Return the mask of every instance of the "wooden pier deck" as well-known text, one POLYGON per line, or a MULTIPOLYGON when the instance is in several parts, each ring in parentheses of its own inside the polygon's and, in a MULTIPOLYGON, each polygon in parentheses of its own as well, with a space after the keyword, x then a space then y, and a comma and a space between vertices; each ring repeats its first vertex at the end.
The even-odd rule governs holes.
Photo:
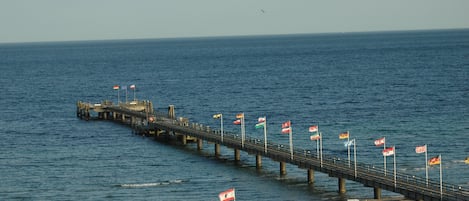
POLYGON ((264 142, 257 139, 248 138, 242 143, 242 138, 236 135, 225 133, 222 138, 219 131, 196 123, 191 123, 185 118, 176 118, 173 106, 169 106, 168 114, 155 112, 151 101, 136 101, 131 103, 115 105, 108 101, 97 104, 86 103, 78 101, 77 106, 77 117, 88 120, 97 118, 118 121, 129 125, 138 133, 156 137, 173 136, 184 144, 190 141, 196 142, 198 149, 202 148, 203 141, 214 143, 214 155, 220 155, 220 146, 225 146, 234 150, 234 160, 240 160, 240 150, 256 156, 256 167, 261 169, 263 157, 279 162, 280 174, 286 174, 286 162, 295 165, 302 169, 307 170, 307 179, 308 183, 314 183, 314 171, 325 173, 338 179, 338 190, 340 194, 346 192, 346 180, 358 182, 367 187, 374 188, 374 199, 381 199, 381 189, 404 195, 408 199, 430 201, 436 200, 455 201, 469 200, 469 190, 459 188, 454 185, 444 183, 441 187, 439 181, 429 180, 427 186, 426 179, 399 173, 395 176, 391 172, 385 175, 383 170, 372 168, 368 164, 357 163, 357 168, 351 167, 348 161, 338 160, 336 156, 323 155, 321 160, 315 154, 305 153, 304 149, 298 148, 294 149, 292 158, 288 146, 271 142, 267 144, 267 149, 265 149, 264 142))

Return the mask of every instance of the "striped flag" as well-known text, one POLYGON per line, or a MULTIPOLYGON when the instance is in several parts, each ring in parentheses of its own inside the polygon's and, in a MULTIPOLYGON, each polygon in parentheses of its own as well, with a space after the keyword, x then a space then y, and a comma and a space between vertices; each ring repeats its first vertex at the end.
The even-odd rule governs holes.
POLYGON ((133 84, 128 87, 133 90, 136 88, 135 84, 133 84))
POLYGON ((385 144, 385 137, 378 139, 374 141, 375 146, 381 146, 385 144))
POLYGON ((309 128, 309 132, 317 132, 318 130, 318 126, 316 125, 311 126, 309 128))
POLYGON ((282 123, 282 132, 283 134, 287 134, 291 132, 291 121, 287 121, 287 122, 282 123))
POLYGON ((421 146, 417 146, 415 149, 415 152, 418 153, 423 153, 427 152, 427 146, 425 145, 421 146))
POLYGON ((259 124, 258 122, 255 126, 255 128, 264 128, 265 124, 265 122, 260 122, 259 124))
POLYGON ((349 139, 349 132, 347 131, 339 134, 339 139, 349 139))
POLYGON ((284 134, 286 134, 290 133, 291 129, 291 127, 286 127, 288 128, 282 128, 282 133, 284 134))
POLYGON ((119 89, 119 85, 114 85, 113 88, 114 90, 118 90, 119 89))
POLYGON ((235 199, 235 190, 236 189, 233 188, 229 189, 220 193, 219 192, 219 197, 220 201, 234 201, 235 199))
POLYGON ((241 125, 241 121, 242 120, 238 119, 234 121, 233 120, 233 124, 237 125, 241 125))
POLYGON ((310 136, 310 140, 314 141, 319 140, 321 139, 319 138, 321 138, 319 134, 315 134, 310 136))
POLYGON ((434 156, 436 157, 431 157, 433 158, 429 159, 428 163, 431 167, 433 165, 437 165, 441 164, 441 160, 440 156, 434 156))
POLYGON ((217 119, 221 118, 222 114, 217 114, 213 115, 214 120, 215 119, 217 119))
POLYGON ((287 122, 282 123, 282 128, 289 128, 291 125, 291 121, 287 121, 287 122))
POLYGON ((390 156, 394 155, 395 152, 394 147, 389 147, 391 148, 387 148, 382 151, 383 156, 390 156))
POLYGON ((264 117, 259 117, 258 119, 258 123, 261 123, 266 121, 266 118, 264 117))

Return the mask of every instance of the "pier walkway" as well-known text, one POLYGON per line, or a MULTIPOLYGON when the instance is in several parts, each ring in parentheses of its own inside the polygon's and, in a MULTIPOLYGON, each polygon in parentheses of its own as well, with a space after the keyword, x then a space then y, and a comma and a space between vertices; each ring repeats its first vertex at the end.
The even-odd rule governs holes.
POLYGON ((346 193, 345 180, 358 182, 374 189, 374 199, 381 199, 381 190, 392 191, 403 195, 408 199, 430 201, 434 200, 457 201, 469 200, 469 190, 445 183, 441 186, 439 181, 431 180, 427 184, 426 179, 399 173, 395 175, 391 172, 384 173, 381 169, 370 168, 370 165, 352 162, 352 166, 347 160, 337 160, 336 156, 324 155, 318 158, 316 154, 307 152, 303 149, 299 148, 294 149, 292 158, 289 146, 270 142, 266 147, 262 140, 247 137, 243 142, 241 136, 225 133, 222 137, 219 130, 213 130, 209 127, 195 123, 191 123, 185 118, 176 118, 173 105, 169 107, 168 114, 156 113, 153 108, 151 102, 147 101, 134 102, 127 104, 114 105, 110 102, 104 101, 103 103, 95 104, 77 102, 77 117, 88 120, 95 118, 118 121, 130 125, 136 132, 150 136, 179 139, 184 145, 189 141, 197 142, 197 149, 202 149, 202 141, 213 142, 215 155, 220 155, 220 146, 225 146, 234 150, 234 160, 240 160, 240 150, 256 156, 256 167, 261 169, 263 157, 279 162, 280 174, 286 174, 286 162, 295 165, 302 169, 307 170, 307 178, 309 183, 314 183, 314 171, 325 173, 338 179, 338 193, 346 193), (97 113, 97 118, 91 115, 97 113))

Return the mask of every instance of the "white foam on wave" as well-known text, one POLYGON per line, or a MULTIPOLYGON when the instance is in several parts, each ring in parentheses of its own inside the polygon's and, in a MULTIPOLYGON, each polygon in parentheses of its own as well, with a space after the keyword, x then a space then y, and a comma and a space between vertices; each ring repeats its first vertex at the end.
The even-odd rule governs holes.
POLYGON ((118 186, 126 188, 136 188, 149 187, 162 186, 166 185, 182 183, 184 181, 180 179, 176 179, 176 180, 165 181, 161 182, 143 183, 126 184, 122 184, 118 185, 118 186))

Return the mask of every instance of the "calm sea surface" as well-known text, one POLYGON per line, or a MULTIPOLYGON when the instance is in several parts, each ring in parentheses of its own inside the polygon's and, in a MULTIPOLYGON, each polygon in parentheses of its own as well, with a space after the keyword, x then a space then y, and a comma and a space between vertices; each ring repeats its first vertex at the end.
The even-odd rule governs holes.
MULTIPOLYGON (((337 179, 316 171, 314 186, 308 186, 306 181, 307 171, 287 164, 287 176, 279 177, 278 163, 264 158, 261 172, 255 169, 255 156, 241 153, 242 164, 234 164, 232 150, 222 148, 222 159, 213 158, 213 144, 204 143, 204 151, 197 151, 195 145, 173 146, 135 135, 126 126, 104 121, 83 121, 75 118, 76 100, 99 102, 105 99, 117 101, 117 95, 111 86, 136 84, 136 98, 152 101, 157 110, 165 111, 168 105, 175 104, 177 116, 187 117, 192 121, 218 128, 219 122, 211 118, 213 114, 222 112, 225 119, 225 131, 238 132, 240 128, 230 123, 238 112, 245 112, 247 136, 263 139, 263 132, 254 128, 257 118, 266 115, 268 120, 268 140, 288 145, 288 136, 280 134, 281 122, 292 120, 294 147, 316 150, 316 143, 309 140, 308 126, 318 124, 324 135, 324 151, 346 160, 347 152, 337 134, 347 130, 357 141, 357 161, 370 164, 370 168, 383 168, 383 159, 380 148, 374 146, 373 141, 385 135, 387 146, 396 145, 397 172, 425 178, 425 159, 423 154, 415 154, 415 146, 427 144, 430 157, 442 154, 444 182, 469 189, 469 167, 463 161, 469 154, 469 30, 451 30, 447 31, 427 31, 271 36, 183 39, 0 44, 0 199, 8 200, 217 200, 218 193, 232 187, 236 189, 237 200, 345 200, 349 198, 371 198, 374 190, 348 180, 346 195, 337 194, 337 179)), ((431 167, 429 171, 430 178, 439 181, 439 167, 431 167)), ((388 158, 388 169, 392 169, 392 159, 388 158)), ((382 191, 386 197, 398 195, 382 191)), ((133 99, 133 93, 129 90, 128 98, 133 99)), ((121 91, 121 100, 125 99, 125 92, 121 91)))

